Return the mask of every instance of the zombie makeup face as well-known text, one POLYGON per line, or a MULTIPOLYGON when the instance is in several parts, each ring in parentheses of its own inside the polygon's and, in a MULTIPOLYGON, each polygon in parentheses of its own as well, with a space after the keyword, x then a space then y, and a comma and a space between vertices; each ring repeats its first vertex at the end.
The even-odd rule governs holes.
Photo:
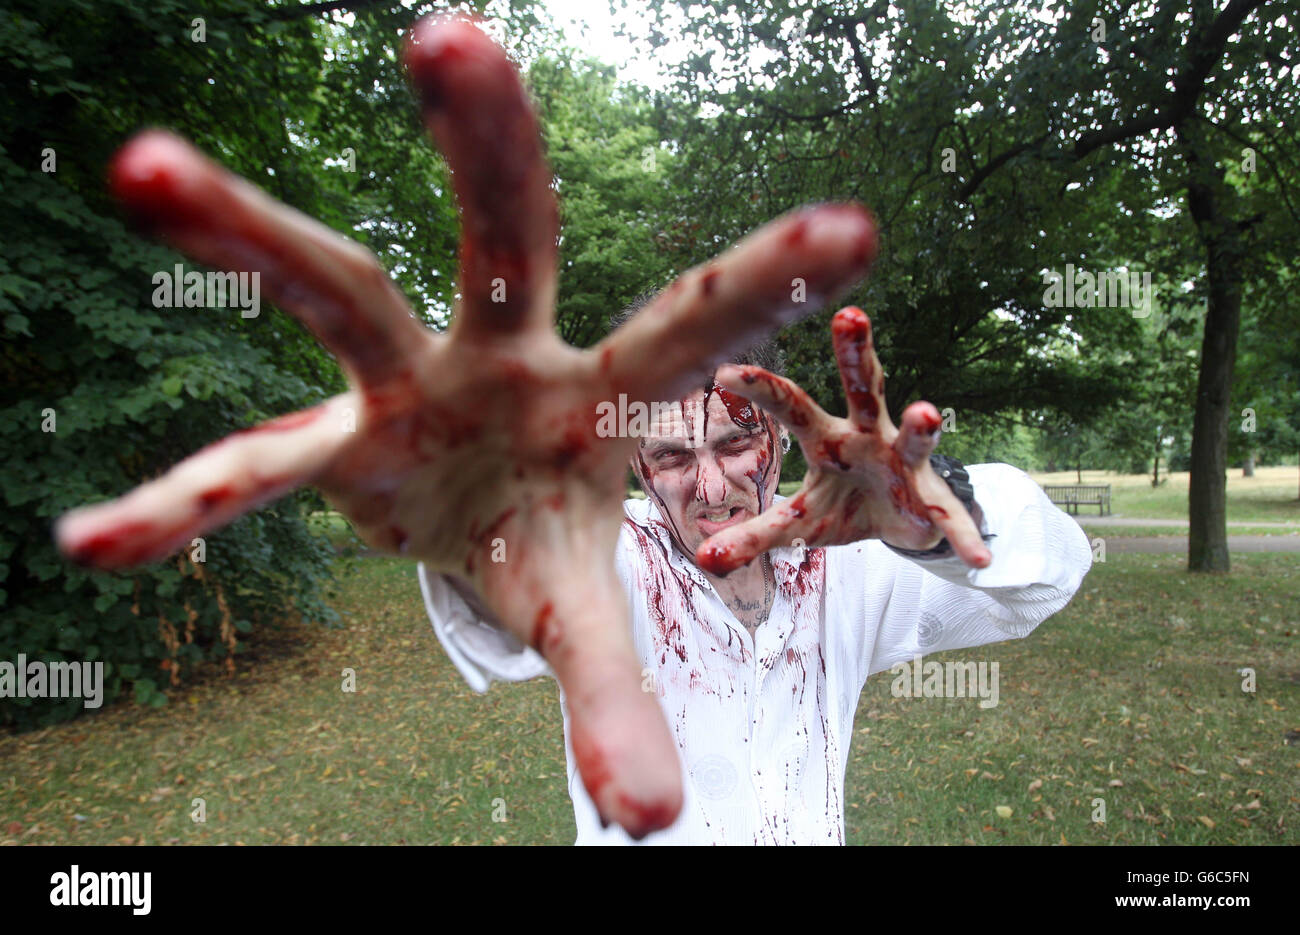
POLYGON ((661 407, 647 434, 640 441, 633 463, 637 477, 668 523, 679 548, 693 561, 696 548, 707 538, 728 527, 757 516, 771 505, 780 474, 781 452, 778 426, 773 418, 744 399, 715 384, 708 390, 699 390, 681 400, 680 405, 661 407))

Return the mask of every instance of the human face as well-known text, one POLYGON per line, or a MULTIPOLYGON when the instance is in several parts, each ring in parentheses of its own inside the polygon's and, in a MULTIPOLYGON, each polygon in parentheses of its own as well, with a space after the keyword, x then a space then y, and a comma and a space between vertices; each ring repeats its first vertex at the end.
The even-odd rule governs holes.
POLYGON ((693 561, 699 544, 724 529, 758 515, 771 505, 780 473, 781 458, 776 424, 771 416, 716 384, 707 391, 701 389, 682 399, 679 406, 663 407, 640 442, 633 463, 637 477, 668 523, 679 548, 693 561))

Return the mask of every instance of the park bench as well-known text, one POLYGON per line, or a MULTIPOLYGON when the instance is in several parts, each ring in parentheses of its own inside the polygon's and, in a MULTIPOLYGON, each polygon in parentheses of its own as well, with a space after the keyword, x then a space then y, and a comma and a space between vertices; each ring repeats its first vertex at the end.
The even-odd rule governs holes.
POLYGON ((1099 515, 1109 515, 1111 485, 1048 485, 1043 488, 1053 503, 1065 507, 1068 512, 1077 515, 1079 505, 1099 505, 1099 515))

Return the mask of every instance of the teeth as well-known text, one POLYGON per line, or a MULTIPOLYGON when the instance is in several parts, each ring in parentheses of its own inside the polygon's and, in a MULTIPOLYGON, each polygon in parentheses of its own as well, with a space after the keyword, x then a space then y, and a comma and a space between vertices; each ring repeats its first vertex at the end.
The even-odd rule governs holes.
POLYGON ((709 522, 721 522, 730 518, 731 513, 730 508, 701 514, 702 518, 709 522))

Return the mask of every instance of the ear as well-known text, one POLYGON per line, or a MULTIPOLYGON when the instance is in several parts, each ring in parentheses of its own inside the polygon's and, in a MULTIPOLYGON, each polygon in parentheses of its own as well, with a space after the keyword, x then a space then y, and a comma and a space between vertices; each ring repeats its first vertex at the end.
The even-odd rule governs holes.
POLYGON ((648 492, 646 481, 641 471, 639 453, 639 446, 630 459, 628 464, 631 475, 638 487, 644 492, 648 492))

